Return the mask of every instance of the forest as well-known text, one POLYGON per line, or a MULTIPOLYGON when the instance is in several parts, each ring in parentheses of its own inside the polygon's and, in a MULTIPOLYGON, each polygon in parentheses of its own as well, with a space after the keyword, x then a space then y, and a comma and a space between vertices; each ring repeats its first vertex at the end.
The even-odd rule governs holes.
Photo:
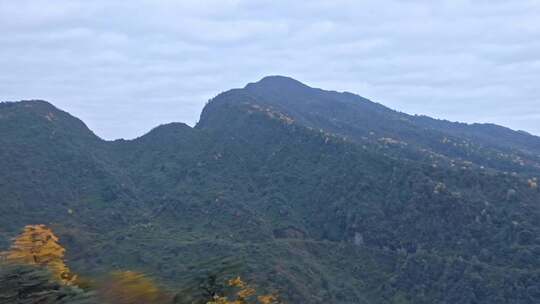
POLYGON ((398 112, 356 95, 312 88, 288 77, 274 76, 217 95, 205 106, 195 127, 180 123, 162 124, 137 139, 107 141, 98 137, 80 120, 45 101, 34 100, 0 103, 0 249, 3 253, 0 274, 0 303, 43 296, 43 303, 189 303, 334 303, 338 304, 379 303, 536 303, 540 302, 540 137, 491 124, 463 124, 398 112))

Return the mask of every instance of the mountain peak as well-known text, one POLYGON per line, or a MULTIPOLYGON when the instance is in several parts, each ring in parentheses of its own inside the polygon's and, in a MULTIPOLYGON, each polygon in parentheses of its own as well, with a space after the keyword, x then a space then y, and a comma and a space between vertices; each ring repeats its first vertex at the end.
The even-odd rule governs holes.
POLYGON ((310 87, 306 85, 301 82, 290 77, 278 75, 270 75, 272 76, 267 76, 263 78, 257 82, 253 83, 250 83, 244 88, 249 89, 255 89, 259 88, 270 89, 309 89, 310 87))
POLYGON ((0 106, 7 107, 13 106, 17 107, 34 108, 53 110, 58 111, 58 109, 48 101, 36 99, 31 100, 10 101, 6 101, 0 102, 0 106))
POLYGON ((95 140, 97 137, 81 120, 64 111, 59 109, 49 102, 44 100, 24 100, 11 102, 0 102, 0 118, 4 124, 3 125, 5 131, 10 131, 12 128, 20 130, 21 126, 25 126, 24 130, 30 130, 35 129, 44 134, 48 134, 53 133, 57 135, 62 134, 69 134, 74 138, 78 138, 82 136, 89 137, 95 140))

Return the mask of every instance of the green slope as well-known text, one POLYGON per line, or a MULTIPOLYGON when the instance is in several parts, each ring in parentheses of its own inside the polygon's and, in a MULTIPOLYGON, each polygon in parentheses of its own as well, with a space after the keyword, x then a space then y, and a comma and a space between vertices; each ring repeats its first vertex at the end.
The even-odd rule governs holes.
POLYGON ((235 259, 242 274, 268 291, 278 290, 289 303, 529 303, 540 302, 540 192, 529 182, 536 174, 537 137, 506 131, 500 142, 493 143, 500 129, 458 125, 417 118, 393 111, 353 95, 313 89, 287 78, 274 77, 219 95, 206 106, 195 129, 182 124, 162 125, 136 140, 101 141, 78 120, 42 101, 0 104, 0 228, 5 241, 26 224, 51 223, 68 250, 69 263, 76 272, 92 275, 115 269, 137 269, 154 276, 174 290, 180 290, 204 262, 220 258, 235 259), (470 144, 456 147, 448 141, 470 144), (525 164, 514 161, 519 154, 525 164))

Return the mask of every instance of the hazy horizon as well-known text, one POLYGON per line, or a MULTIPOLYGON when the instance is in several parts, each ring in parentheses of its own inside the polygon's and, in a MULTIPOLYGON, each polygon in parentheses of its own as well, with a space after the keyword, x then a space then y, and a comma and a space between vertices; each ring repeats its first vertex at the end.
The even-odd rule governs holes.
POLYGON ((150 1, 140 0, 120 3, 105 1, 60 1, 45 6, 36 1, 0 1, 0 62, 4 72, 0 79, 0 101, 43 99, 81 119, 99 136, 106 139, 138 137, 160 124, 180 121, 194 126, 205 103, 220 92, 239 87, 268 75, 287 75, 311 86, 329 90, 348 91, 403 112, 468 123, 493 123, 540 136, 540 90, 537 84, 540 76, 540 1, 509 2, 505 1, 384 1, 361 3, 346 0, 291 3, 284 1, 150 1))

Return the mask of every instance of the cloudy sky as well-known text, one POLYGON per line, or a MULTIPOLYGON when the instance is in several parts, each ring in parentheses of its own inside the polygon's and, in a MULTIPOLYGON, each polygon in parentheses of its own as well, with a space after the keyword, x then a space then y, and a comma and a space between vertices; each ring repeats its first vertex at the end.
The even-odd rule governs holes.
POLYGON ((220 92, 235 87, 242 87, 267 75, 288 75, 314 87, 353 92, 402 111, 467 122, 493 122, 540 135, 540 0, 450 0, 446 1, 426 0, 391 1, 327 0, 295 1, 283 0, 186 0, 170 1, 52 0, 48 1, 0 0, 0 100, 44 99, 82 119, 101 137, 108 139, 137 137, 159 124, 174 121, 195 124, 206 101, 220 92))

